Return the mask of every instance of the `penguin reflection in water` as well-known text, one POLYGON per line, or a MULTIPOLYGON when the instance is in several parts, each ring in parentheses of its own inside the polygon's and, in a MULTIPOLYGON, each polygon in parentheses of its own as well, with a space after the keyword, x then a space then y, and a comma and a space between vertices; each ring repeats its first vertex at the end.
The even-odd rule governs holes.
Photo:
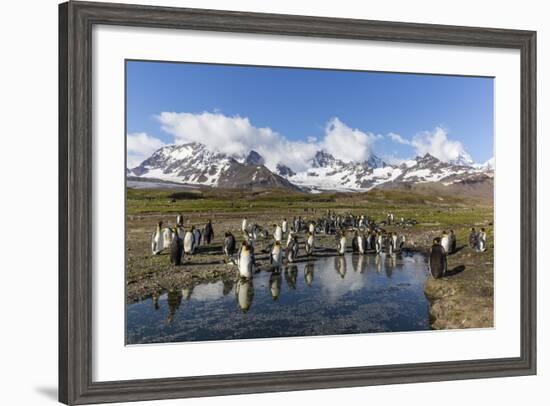
POLYGON ((429 269, 431 274, 435 279, 440 278, 444 276, 447 270, 447 257, 446 252, 444 248, 441 244, 441 239, 438 237, 433 240, 433 244, 431 248, 429 262, 429 269))
POLYGON ((347 266, 345 258, 346 257, 340 256, 336 257, 334 257, 335 264, 335 268, 337 272, 341 277, 343 280, 347 272, 347 266))
POLYGON ((171 324, 181 304, 183 296, 180 290, 171 290, 167 292, 168 315, 167 320, 167 324, 171 324))
POLYGON ((309 287, 311 286, 313 281, 314 275, 314 264, 313 262, 309 262, 305 265, 304 272, 304 278, 307 285, 309 287))
POLYGON ((282 279, 281 273, 277 271, 275 271, 271 273, 270 280, 270 290, 272 298, 275 302, 279 298, 281 289, 282 279))
POLYGON ((298 269, 296 265, 291 265, 293 266, 286 267, 284 273, 286 282, 289 288, 293 289, 297 289, 296 288, 298 269))
POLYGON ((240 309, 242 313, 247 313, 250 309, 254 294, 254 288, 253 283, 251 279, 246 279, 240 278, 237 282, 236 291, 235 289, 237 301, 240 309))

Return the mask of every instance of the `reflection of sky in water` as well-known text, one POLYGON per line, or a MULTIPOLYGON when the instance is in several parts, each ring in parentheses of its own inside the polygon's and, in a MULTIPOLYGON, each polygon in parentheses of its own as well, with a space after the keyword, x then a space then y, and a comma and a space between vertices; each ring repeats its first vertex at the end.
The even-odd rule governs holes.
POLYGON ((376 332, 425 330, 429 328, 428 304, 423 292, 423 287, 427 273, 425 259, 419 254, 412 256, 366 255, 362 256, 347 254, 342 257, 319 258, 315 262, 301 263, 281 269, 280 273, 260 272, 250 281, 203 283, 190 290, 171 291, 161 296, 156 307, 152 299, 133 304, 127 306, 128 344, 158 342, 196 341, 230 339, 282 337, 376 332))

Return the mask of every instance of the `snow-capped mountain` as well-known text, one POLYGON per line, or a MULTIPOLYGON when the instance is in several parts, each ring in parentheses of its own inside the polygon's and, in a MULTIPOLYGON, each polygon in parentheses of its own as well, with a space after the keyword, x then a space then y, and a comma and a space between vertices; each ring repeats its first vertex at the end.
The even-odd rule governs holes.
POLYGON ((326 190, 349 191, 364 191, 380 186, 393 186, 437 182, 447 186, 456 183, 470 183, 480 182, 493 177, 492 161, 482 165, 475 165, 469 156, 465 155, 451 162, 444 162, 429 154, 394 165, 390 165, 374 155, 364 162, 345 162, 336 158, 327 151, 319 151, 308 161, 306 170, 296 171, 280 162, 273 171, 266 167, 264 158, 255 151, 250 151, 246 157, 241 156, 235 157, 209 151, 204 145, 197 143, 173 145, 161 148, 137 167, 130 170, 128 177, 154 179, 179 183, 227 188, 271 188, 275 187, 316 192, 326 190))
POLYGON ((211 152, 204 145, 197 143, 189 143, 189 144, 165 146, 153 153, 153 155, 131 170, 129 176, 140 178, 155 179, 185 184, 200 185, 227 188, 267 187, 280 187, 297 190, 298 188, 283 177, 272 172, 263 165, 263 159, 256 151, 251 151, 245 159, 239 162, 239 157, 232 157, 225 154, 211 152))

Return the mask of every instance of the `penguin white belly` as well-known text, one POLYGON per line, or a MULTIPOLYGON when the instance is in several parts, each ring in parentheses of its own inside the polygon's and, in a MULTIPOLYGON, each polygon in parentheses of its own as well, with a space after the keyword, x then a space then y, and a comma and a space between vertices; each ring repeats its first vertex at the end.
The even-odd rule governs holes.
POLYGON ((379 237, 376 241, 376 252, 379 253, 381 252, 382 248, 382 239, 380 238, 379 237))
POLYGON ((244 254, 242 252, 241 255, 239 259, 239 273, 241 277, 247 278, 251 278, 252 276, 252 259, 249 253, 244 254))
POLYGON ((170 248, 171 240, 172 242, 173 233, 169 228, 165 228, 162 233, 162 238, 163 242, 161 246, 161 249, 166 249, 170 248))
POLYGON ((364 249, 364 242, 363 237, 359 236, 358 239, 358 245, 359 253, 363 254, 365 250, 364 249))
POLYGON ((308 252, 311 253, 313 252, 314 240, 313 236, 309 236, 308 240, 307 241, 308 248, 308 252))
POLYGON ((162 250, 161 247, 163 244, 162 233, 158 231, 155 231, 152 236, 151 246, 152 254, 154 255, 158 254, 162 250))
POLYGON ((189 232, 188 231, 185 235, 184 240, 184 252, 189 254, 192 253, 193 253, 194 247, 194 238, 193 233, 189 232))
POLYGON ((481 251, 485 251, 486 249, 486 236, 485 234, 481 234, 479 238, 479 250, 481 251))
POLYGON ((293 262, 295 260, 294 255, 293 249, 292 248, 288 248, 290 249, 287 249, 287 258, 288 262, 293 262))
POLYGON ((291 233, 289 233, 287 240, 287 245, 286 243, 287 248, 288 248, 293 238, 293 234, 291 233))
POLYGON ((282 256, 282 252, 279 248, 278 250, 273 250, 272 254, 272 266, 275 267, 279 267, 281 264, 282 256))
POLYGON ((277 226, 275 230, 274 237, 276 242, 277 241, 281 241, 282 239, 282 230, 280 226, 277 226))
POLYGON ((340 254, 344 254, 346 249, 346 238, 344 237, 340 239, 339 248, 339 252, 340 254))
POLYGON ((309 232, 313 233, 315 230, 315 226, 312 224, 310 224, 309 227, 309 232))
POLYGON ((449 238, 445 236, 441 238, 441 244, 447 254, 449 251, 449 247, 450 249, 449 242, 449 238))

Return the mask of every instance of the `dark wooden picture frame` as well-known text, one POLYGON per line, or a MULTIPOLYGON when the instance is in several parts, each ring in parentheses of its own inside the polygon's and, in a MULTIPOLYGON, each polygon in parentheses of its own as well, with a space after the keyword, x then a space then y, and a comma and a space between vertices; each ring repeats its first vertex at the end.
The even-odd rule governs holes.
POLYGON ((301 16, 142 6, 103 3, 70 2, 59 5, 59 401, 69 404, 146 400, 313 389, 525 375, 536 374, 536 38, 536 32, 512 30, 311 17, 301 16), (520 357, 493 359, 325 369, 123 381, 96 382, 92 380, 92 182, 92 28, 95 24, 318 37, 517 49, 521 55, 521 350, 520 357))

